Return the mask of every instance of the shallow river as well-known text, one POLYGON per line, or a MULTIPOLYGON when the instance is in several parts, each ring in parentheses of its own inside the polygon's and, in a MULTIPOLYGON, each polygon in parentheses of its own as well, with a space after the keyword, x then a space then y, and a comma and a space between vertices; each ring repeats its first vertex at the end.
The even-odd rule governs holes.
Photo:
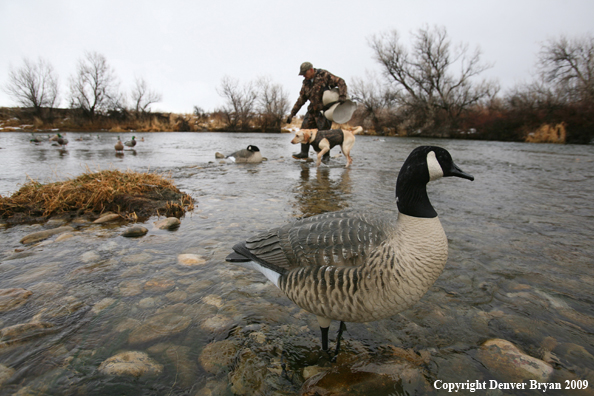
MULTIPOLYGON (((289 156, 298 149, 286 134, 138 133, 136 150, 115 156, 116 133, 68 133, 67 149, 29 142, 29 133, 0 133, 0 195, 10 195, 30 178, 43 182, 78 176, 83 171, 115 168, 169 174, 179 188, 196 199, 194 212, 185 214, 177 231, 153 229, 154 217, 144 224, 150 231, 142 238, 125 238, 120 235, 129 224, 99 225, 80 223, 68 237, 56 236, 34 245, 21 245, 20 238, 51 225, 0 226, 0 290, 17 288, 32 292, 5 305, 0 317, 0 395, 213 395, 254 394, 276 395, 307 394, 446 394, 445 384, 485 384, 487 389, 465 390, 457 394, 543 394, 542 390, 489 389, 535 378, 540 382, 585 389, 549 391, 545 394, 594 395, 594 146, 509 143, 358 136, 352 152, 353 167, 344 170, 344 157, 332 158, 328 165, 297 162, 289 156), (320 350, 319 328, 314 316, 296 307, 260 274, 225 262, 232 245, 256 232, 305 216, 349 208, 383 212, 395 211, 394 187, 399 168, 414 146, 436 144, 449 150, 458 166, 475 177, 474 182, 456 178, 442 179, 428 186, 429 195, 449 239, 449 258, 444 271, 429 292, 410 309, 386 320, 364 324, 348 323, 341 352, 333 363, 320 350), (215 159, 215 152, 227 153, 256 144, 268 161, 245 166, 215 159), (109 360, 126 351, 119 359, 142 359, 130 375, 106 371, 109 360), (514 359, 502 352, 511 344, 518 348, 514 359), (488 346, 494 338, 500 347, 488 346)), ((338 323, 332 323, 330 340, 332 348, 338 323)), ((133 134, 121 134, 127 141, 133 134)))

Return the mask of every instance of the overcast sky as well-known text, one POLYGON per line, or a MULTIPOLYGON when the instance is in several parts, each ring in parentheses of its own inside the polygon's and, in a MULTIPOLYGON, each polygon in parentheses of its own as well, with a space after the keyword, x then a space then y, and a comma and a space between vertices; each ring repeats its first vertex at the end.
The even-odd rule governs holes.
MULTIPOLYGON (((103 54, 117 74, 123 91, 130 92, 136 76, 145 78, 151 88, 162 94, 162 101, 153 106, 153 110, 190 113, 196 105, 210 112, 224 103, 215 90, 226 75, 245 83, 266 75, 289 91, 291 106, 297 98, 302 79, 298 74, 299 64, 308 61, 345 79, 348 84, 355 77, 364 77, 367 70, 379 70, 368 44, 370 35, 397 28, 407 45, 411 32, 425 26, 444 26, 453 44, 464 43, 482 50, 482 60, 495 65, 482 76, 498 80, 504 90, 532 79, 537 54, 543 41, 563 35, 574 37, 594 33, 594 1, 590 0, 417 0, 413 1, 381 0, 306 1, 254 0, 227 1, 129 0, 0 0, 0 86, 6 85, 9 69, 22 67, 24 57, 34 60, 41 56, 53 65, 61 81, 61 107, 67 107, 68 81, 86 50, 103 54)), ((0 89, 0 107, 17 105, 0 89)))

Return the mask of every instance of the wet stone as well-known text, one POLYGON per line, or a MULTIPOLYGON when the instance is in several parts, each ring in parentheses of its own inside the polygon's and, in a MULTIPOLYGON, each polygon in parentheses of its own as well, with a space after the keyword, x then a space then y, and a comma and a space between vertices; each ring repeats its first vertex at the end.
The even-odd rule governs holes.
POLYGON ((121 295, 124 296, 134 296, 142 293, 144 289, 143 286, 143 282, 141 281, 133 280, 131 281, 125 281, 120 283, 119 286, 119 290, 121 295))
POLYGON ((107 214, 103 216, 102 216, 94 221, 92 222, 95 224, 101 224, 103 223, 115 221, 121 219, 121 216, 118 214, 107 214))
POLYGON ((60 234, 66 232, 70 232, 74 231, 74 228, 69 226, 60 227, 46 230, 45 230, 32 233, 24 237, 20 241, 20 243, 25 244, 29 244, 41 241, 50 237, 54 235, 60 234))
POLYGON ((163 292, 169 290, 175 286, 175 281, 169 279, 157 278, 159 279, 154 279, 147 281, 144 285, 144 290, 148 292, 163 292))
POLYGON ((106 375, 143 377, 144 376, 152 376, 160 374, 163 370, 163 366, 148 356, 145 352, 133 351, 127 351, 111 357, 100 364, 98 371, 106 375))
POLYGON ((72 238, 76 235, 73 233, 68 232, 60 235, 55 239, 55 242, 61 242, 72 238))
POLYGON ((181 222, 180 220, 174 217, 168 217, 168 218, 157 221, 153 223, 155 227, 155 228, 165 230, 171 230, 176 228, 180 226, 181 222))
POLYGON ((392 394, 394 390, 402 387, 405 394, 429 394, 433 388, 425 379, 422 369, 416 367, 408 362, 400 360, 394 360, 385 362, 361 362, 354 364, 339 365, 314 375, 303 383, 300 395, 361 395, 392 394))
POLYGON ((214 333, 222 331, 228 328, 234 324, 234 320, 230 318, 223 315, 216 315, 207 319, 202 323, 200 327, 204 330, 209 331, 214 333))
POLYGON ((32 295, 31 291, 20 288, 13 288, 11 289, 0 289, 0 312, 4 312, 12 310, 17 308, 26 303, 29 297, 32 295))
POLYGON ((231 340, 225 340, 208 344, 202 351, 199 357, 199 362, 206 371, 213 374, 217 374, 221 372, 230 370, 233 364, 238 348, 231 340))
POLYGON ((15 371, 14 369, 6 366, 2 364, 0 364, 0 387, 9 379, 11 378, 15 371))
POLYGON ((248 348, 245 348, 239 352, 237 365, 229 377, 232 392, 239 395, 244 395, 263 394, 262 390, 265 384, 265 377, 267 373, 267 363, 259 358, 258 355, 248 348))
POLYGON ((181 290, 176 290, 172 292, 165 295, 166 298, 171 301, 175 302, 179 302, 183 301, 187 299, 188 295, 187 293, 181 290))
POLYGON ((202 265, 206 263, 206 260, 201 256, 194 254, 182 254, 178 255, 178 264, 185 267, 196 266, 202 265))
POLYGON ((492 339, 485 342, 480 348, 478 352, 477 357, 494 375, 498 376, 501 380, 509 382, 522 382, 525 380, 533 379, 542 382, 546 382, 553 372, 553 368, 547 363, 539 359, 530 356, 520 351, 515 345, 508 341, 501 339, 492 339))
POLYGON ((127 228, 121 235, 124 237, 138 237, 143 236, 148 233, 148 229, 142 226, 132 226, 134 227, 127 228))
POLYGON ((175 312, 158 314, 149 318, 140 326, 132 331, 129 336, 129 343, 132 344, 142 343, 158 339, 159 338, 179 333, 186 329, 191 324, 192 320, 191 317, 183 316, 175 312))
POLYGON ((98 314, 104 310, 112 306, 117 300, 113 298, 104 298, 93 306, 92 311, 93 313, 98 314))

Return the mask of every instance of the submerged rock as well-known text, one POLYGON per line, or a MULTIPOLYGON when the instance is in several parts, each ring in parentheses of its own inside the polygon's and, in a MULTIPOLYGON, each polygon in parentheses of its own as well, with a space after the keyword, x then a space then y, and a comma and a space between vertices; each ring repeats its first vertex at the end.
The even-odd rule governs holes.
MULTIPOLYGON (((399 359, 385 362, 362 361, 354 364, 347 364, 336 366, 328 370, 320 369, 318 374, 313 375, 302 384, 300 395, 360 395, 393 394, 394 390, 402 387, 405 394, 423 394, 431 392, 432 387, 426 380, 421 369, 406 361, 399 359)), ((309 371, 314 371, 310 366, 309 371)))
POLYGON ((148 319, 141 325, 132 331, 129 336, 129 343, 132 344, 142 343, 158 339, 159 338, 179 333, 186 329, 191 324, 192 320, 190 317, 181 315, 174 312, 167 312, 153 316, 148 319))
POLYGON ((213 374, 217 374, 223 371, 230 370, 238 350, 237 346, 230 340, 222 341, 211 343, 206 346, 201 353, 198 360, 204 369, 208 372, 213 374))
POLYGON ((69 226, 63 226, 65 227, 60 227, 41 231, 35 232, 24 237, 20 241, 20 243, 25 244, 29 244, 41 241, 50 237, 54 235, 60 234, 66 232, 70 232, 74 231, 74 228, 69 226))
POLYGON ((516 346, 507 340, 499 339, 492 339, 485 342, 478 351, 477 358, 495 375, 508 382, 523 382, 524 380, 533 379, 542 382, 547 382, 553 372, 553 368, 547 363, 541 360, 528 355, 519 350, 516 346))
POLYGON ((109 358, 100 364, 98 371, 104 374, 119 376, 130 375, 136 377, 155 375, 160 374, 163 370, 163 366, 148 356, 145 352, 133 351, 128 351, 116 355, 109 358))
POLYGON ((206 263, 206 260, 202 257, 198 255, 194 254, 182 254, 178 255, 178 264, 186 267, 202 265, 206 263))
POLYGON ((32 295, 32 292, 28 290, 20 288, 13 288, 9 289, 0 289, 0 312, 4 312, 12 310, 17 308, 26 303, 28 298, 32 295))
POLYGON ((2 364, 0 364, 0 387, 9 379, 14 374, 15 370, 2 364))

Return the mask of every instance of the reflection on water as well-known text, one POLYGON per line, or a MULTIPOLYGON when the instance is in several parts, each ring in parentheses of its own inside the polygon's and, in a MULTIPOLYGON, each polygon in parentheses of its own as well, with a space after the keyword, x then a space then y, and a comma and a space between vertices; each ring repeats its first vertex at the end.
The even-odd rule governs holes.
MULTIPOLYGON (((506 340, 537 361, 527 362, 551 371, 545 380, 564 384, 565 380, 589 380, 590 388, 562 394, 588 395, 594 382, 594 277, 592 236, 594 232, 594 147, 418 139, 356 137, 352 168, 344 169, 343 157, 321 167, 291 159, 291 135, 184 133, 147 133, 134 149, 115 155, 116 134, 68 134, 69 145, 62 149, 45 143, 31 144, 29 134, 5 133, 0 134, 1 195, 13 192, 29 177, 43 181, 75 176, 89 169, 129 169, 170 174, 179 188, 196 198, 196 209, 184 217, 178 231, 153 229, 154 218, 144 224, 150 233, 134 240, 120 236, 126 224, 96 225, 83 221, 68 224, 75 229, 28 247, 19 242, 22 237, 40 229, 63 225, 58 218, 45 225, 0 227, 0 394, 129 395, 291 394, 318 389, 349 389, 350 394, 444 394, 433 387, 435 382, 513 381, 522 373, 521 358, 511 362, 483 344, 490 339, 506 340), (445 270, 428 293, 414 307, 390 319, 364 324, 348 323, 343 350, 336 363, 328 362, 319 349, 319 330, 314 316, 298 309, 260 274, 223 261, 233 244, 251 235, 300 217, 349 208, 382 212, 395 210, 394 187, 399 168, 411 149, 426 143, 448 148, 459 167, 475 176, 475 182, 446 179, 428 185, 428 193, 449 238, 449 258, 445 270), (219 163, 214 152, 229 153, 255 143, 268 160, 260 164, 219 163), (118 375, 106 368, 126 352, 140 353, 144 363, 134 366, 135 374, 118 375)), ((543 394, 529 389, 515 393, 493 391, 487 394, 543 394)))
POLYGON ((293 189, 297 203, 296 208, 301 217, 308 217, 313 215, 345 209, 349 206, 346 199, 351 191, 350 173, 348 168, 338 174, 338 180, 331 179, 331 168, 327 167, 322 167, 318 168, 312 167, 310 163, 301 164, 302 169, 300 175, 301 180, 293 189))

